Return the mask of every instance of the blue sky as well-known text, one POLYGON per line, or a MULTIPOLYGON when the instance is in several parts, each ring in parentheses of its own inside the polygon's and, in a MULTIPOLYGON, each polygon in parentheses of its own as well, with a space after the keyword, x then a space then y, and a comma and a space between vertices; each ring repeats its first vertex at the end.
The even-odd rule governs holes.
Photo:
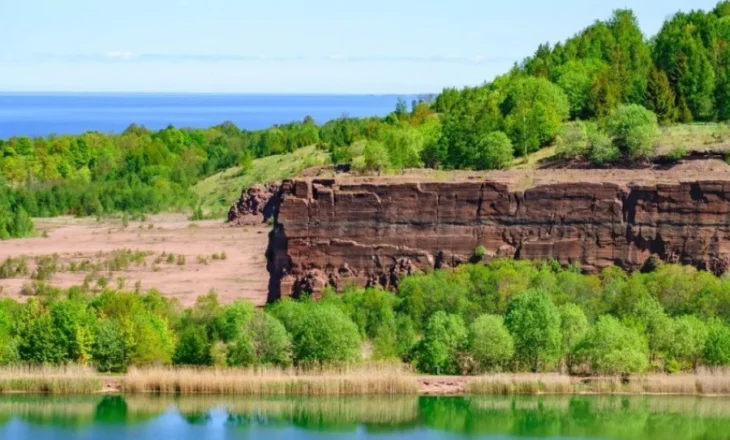
POLYGON ((533 53, 539 42, 564 40, 597 19, 607 18, 615 8, 633 8, 646 34, 656 34, 664 19, 678 10, 714 8, 716 0, 521 0, 369 0, 365 1, 321 0, 0 0, 0 91, 256 92, 261 93, 412 93, 437 92, 446 86, 476 85, 506 71, 514 63, 533 53))

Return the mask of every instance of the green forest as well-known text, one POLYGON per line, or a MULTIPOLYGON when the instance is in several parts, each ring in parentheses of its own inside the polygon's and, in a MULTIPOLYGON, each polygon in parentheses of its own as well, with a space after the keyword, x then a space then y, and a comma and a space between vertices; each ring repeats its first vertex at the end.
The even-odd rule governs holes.
MULTIPOLYGON (((553 144, 560 156, 586 159, 600 166, 623 160, 642 160, 652 157, 661 124, 725 121, 730 117, 730 4, 724 0, 712 11, 681 12, 669 18, 656 36, 646 38, 631 10, 618 10, 608 20, 596 22, 563 43, 541 45, 534 54, 502 76, 480 86, 445 90, 434 98, 408 103, 401 101, 389 116, 357 119, 344 117, 318 126, 311 118, 254 132, 240 129, 228 122, 208 129, 168 128, 154 132, 133 124, 117 135, 89 132, 77 136, 17 137, 0 141, 0 239, 33 234, 31 217, 60 215, 97 216, 123 212, 132 214, 195 209, 197 200, 190 188, 201 179, 234 166, 250 167, 253 159, 290 152, 313 145, 330 153, 334 163, 349 163, 356 170, 379 171, 418 167, 485 170, 509 167, 515 157, 524 156, 553 144)), ((680 156, 687 146, 678 144, 671 154, 680 156)))
POLYGON ((36 286, 37 294, 24 303, 8 299, 0 301, 0 364, 69 364, 91 365, 103 372, 124 372, 131 366, 162 365, 198 365, 249 367, 294 365, 300 367, 355 363, 365 359, 408 363, 420 372, 431 374, 475 374, 504 371, 527 372, 561 371, 579 375, 588 374, 624 375, 651 372, 677 372, 730 365, 730 280, 681 265, 659 264, 652 272, 628 274, 614 266, 597 275, 583 275, 577 267, 564 268, 554 261, 538 262, 499 260, 403 278, 396 293, 377 289, 348 288, 340 295, 328 289, 315 301, 307 297, 281 300, 260 310, 243 301, 220 305, 214 292, 200 297, 194 307, 186 309, 156 291, 142 292, 83 286, 64 290, 42 285, 36 286))

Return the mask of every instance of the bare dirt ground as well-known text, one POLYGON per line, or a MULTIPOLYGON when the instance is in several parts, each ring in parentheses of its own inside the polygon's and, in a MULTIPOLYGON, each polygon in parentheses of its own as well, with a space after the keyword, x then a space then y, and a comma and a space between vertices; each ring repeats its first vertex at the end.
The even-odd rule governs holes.
POLYGON ((165 296, 179 299, 182 305, 192 305, 199 296, 215 289, 221 302, 227 303, 239 299, 249 300, 258 305, 266 304, 268 280, 265 255, 269 229, 265 227, 231 228, 220 221, 191 222, 180 215, 159 215, 142 222, 130 222, 125 228, 119 220, 76 219, 68 217, 36 220, 36 227, 42 237, 0 241, 0 264, 8 258, 24 257, 28 266, 28 274, 0 280, 0 290, 3 295, 21 299, 26 297, 39 258, 56 256, 58 270, 50 276, 48 284, 64 288, 86 283, 93 287, 106 284, 111 287, 132 290, 136 287, 145 290, 156 288, 165 296), (108 268, 115 255, 125 254, 130 255, 136 253, 138 257, 120 270, 108 268), (77 267, 72 270, 72 263, 77 267))

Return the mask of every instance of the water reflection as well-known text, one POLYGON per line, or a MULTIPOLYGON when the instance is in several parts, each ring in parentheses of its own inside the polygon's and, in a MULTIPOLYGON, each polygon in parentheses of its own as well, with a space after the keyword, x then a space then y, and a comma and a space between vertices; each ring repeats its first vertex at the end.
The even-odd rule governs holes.
POLYGON ((101 396, 55 397, 15 395, 0 397, 0 438, 39 439, 103 438, 107 440, 132 438, 161 440, 167 438, 181 439, 271 438, 319 439, 324 438, 420 438, 424 437, 481 438, 486 436, 548 438, 661 439, 730 439, 730 400, 722 398, 581 396, 567 397, 400 397, 396 398, 354 397, 249 398, 208 396, 190 397, 156 396, 101 396))

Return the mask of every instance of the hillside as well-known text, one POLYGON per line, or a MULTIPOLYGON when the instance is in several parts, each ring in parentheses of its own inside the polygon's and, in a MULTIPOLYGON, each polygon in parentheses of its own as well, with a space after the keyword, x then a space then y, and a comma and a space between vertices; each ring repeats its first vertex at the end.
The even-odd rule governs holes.
POLYGON ((329 154, 312 146, 309 146, 288 154, 275 155, 255 160, 248 169, 244 170, 240 167, 233 167, 213 175, 199 182, 191 188, 198 197, 202 210, 216 217, 223 217, 230 207, 240 195, 242 191, 257 183, 264 184, 294 177, 307 168, 327 165, 331 163, 329 154))
POLYGON ((443 90, 438 96, 398 103, 394 111, 385 117, 341 118, 321 124, 302 114, 302 120, 255 131, 242 130, 229 122, 208 129, 168 127, 154 132, 133 124, 120 135, 91 132, 76 136, 18 137, 0 141, 0 239, 33 234, 31 217, 64 215, 101 216, 122 212, 137 214, 193 210, 200 199, 203 209, 220 215, 244 187, 293 175, 309 166, 326 163, 328 153, 333 163, 348 164, 357 172, 391 173, 410 168, 429 168, 451 170, 489 170, 509 168, 515 164, 530 167, 555 155, 561 159, 601 168, 640 166, 660 154, 673 161, 691 152, 724 147, 728 128, 720 123, 730 119, 730 1, 722 1, 713 10, 681 12, 667 18, 657 35, 646 36, 632 10, 617 10, 608 19, 597 21, 563 42, 540 45, 534 54, 504 74, 479 86, 443 90), (704 124, 670 128, 677 124, 704 124), (528 161, 519 159, 538 153, 528 161))

